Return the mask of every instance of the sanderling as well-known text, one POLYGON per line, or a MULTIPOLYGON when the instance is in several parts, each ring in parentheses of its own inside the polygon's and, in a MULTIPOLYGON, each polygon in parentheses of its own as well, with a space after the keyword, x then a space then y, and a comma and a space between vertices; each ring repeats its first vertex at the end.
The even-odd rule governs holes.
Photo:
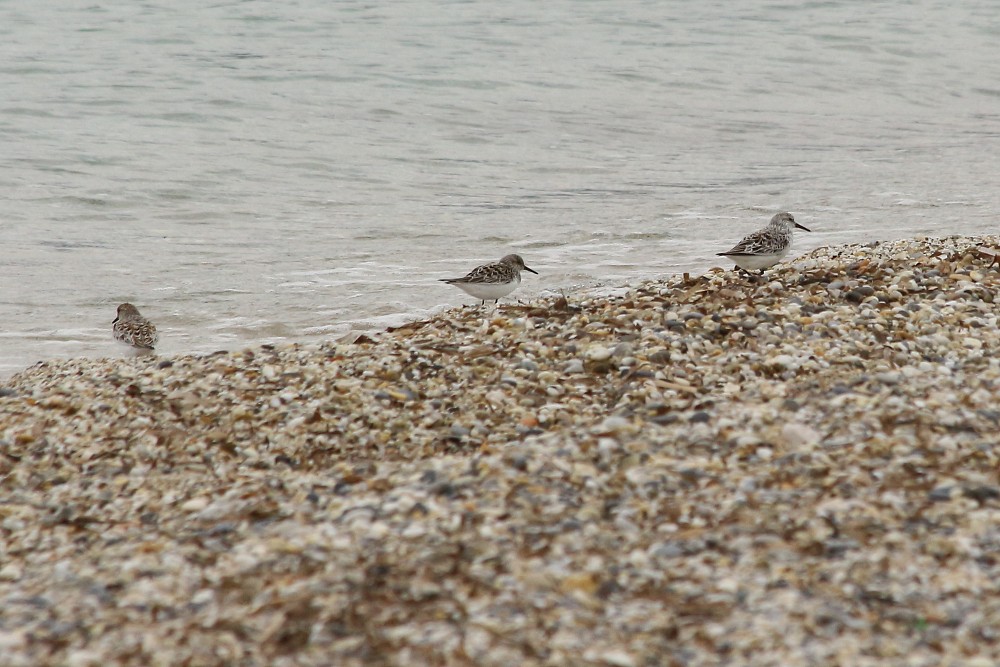
POLYGON ((778 263, 790 250, 793 238, 793 230, 797 227, 806 231, 812 231, 797 222, 789 212, 780 212, 772 217, 767 226, 748 235, 729 251, 716 254, 731 259, 746 272, 766 269, 778 263))
POLYGON ((505 256, 497 262, 482 265, 475 268, 464 277, 440 280, 447 283, 454 285, 472 296, 485 302, 490 299, 497 301, 517 288, 521 281, 521 269, 537 274, 537 272, 525 265, 522 257, 516 254, 510 254, 505 256))
POLYGON ((117 307, 117 315, 113 322, 113 334, 115 339, 139 349, 152 350, 157 340, 156 327, 141 315, 136 307, 129 303, 123 303, 117 307))

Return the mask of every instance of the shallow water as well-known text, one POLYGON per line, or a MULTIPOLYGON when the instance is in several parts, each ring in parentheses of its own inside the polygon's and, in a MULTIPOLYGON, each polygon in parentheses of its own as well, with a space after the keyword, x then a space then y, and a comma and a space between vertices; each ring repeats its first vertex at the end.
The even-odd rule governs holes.
POLYGON ((12 0, 0 5, 0 183, 5 196, 0 228, 5 283, 0 294, 0 374, 7 375, 42 358, 122 355, 109 333, 116 305, 129 299, 160 327, 162 353, 209 351, 266 341, 326 338, 473 301, 437 279, 462 274, 479 263, 518 251, 541 276, 526 275, 519 297, 718 266, 715 255, 783 209, 815 232, 797 234, 794 254, 817 246, 906 236, 993 233, 1000 218, 1000 58, 1000 14, 985 0, 954 7, 928 2, 693 3, 683 2, 402 2, 373 4, 314 0, 206 3, 175 0, 118 7, 12 0))

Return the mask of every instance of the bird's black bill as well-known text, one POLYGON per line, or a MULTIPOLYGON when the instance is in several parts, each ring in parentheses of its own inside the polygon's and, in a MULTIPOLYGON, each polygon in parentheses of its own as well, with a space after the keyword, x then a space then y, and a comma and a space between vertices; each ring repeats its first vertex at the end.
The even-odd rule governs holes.
POLYGON ((117 316, 112 322, 112 324, 116 324, 119 320, 119 319, 117 316))
POLYGON ((525 270, 537 275, 538 275, 537 271, 534 270, 526 266, 524 266, 524 268, 525 270))
POLYGON ((795 227, 802 229, 806 231, 811 232, 811 230, 802 225, 798 223, 795 223, 795 227))

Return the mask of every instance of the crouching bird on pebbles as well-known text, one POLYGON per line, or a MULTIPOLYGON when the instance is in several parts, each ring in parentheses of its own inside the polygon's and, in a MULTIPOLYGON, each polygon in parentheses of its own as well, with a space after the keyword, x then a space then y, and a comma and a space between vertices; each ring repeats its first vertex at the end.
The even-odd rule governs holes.
POLYGON ((537 275, 536 271, 526 266, 522 257, 516 254, 508 254, 497 262, 485 264, 475 268, 464 277, 443 279, 440 281, 456 286, 468 294, 481 300, 484 305, 488 299, 496 302, 513 291, 521 284, 521 270, 528 271, 537 275))
POLYGON ((781 212, 772 217, 766 226, 748 235, 729 251, 716 254, 729 258, 745 272, 760 271, 762 275, 764 270, 776 264, 787 255, 792 245, 794 227, 808 231, 812 231, 796 222, 791 213, 781 212))
POLYGON ((113 322, 113 334, 115 339, 140 350, 152 350, 157 341, 157 334, 156 327, 148 320, 141 315, 136 307, 130 303, 121 303, 117 309, 117 315, 113 322))

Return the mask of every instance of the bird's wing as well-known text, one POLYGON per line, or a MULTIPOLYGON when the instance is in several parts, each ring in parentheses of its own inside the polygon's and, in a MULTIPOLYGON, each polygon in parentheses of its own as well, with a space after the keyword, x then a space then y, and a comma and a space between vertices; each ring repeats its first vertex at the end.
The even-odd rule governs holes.
POLYGON ((465 276, 459 279, 454 279, 453 282, 468 283, 489 283, 506 282, 503 279, 503 267, 497 263, 491 263, 476 267, 465 276))
POLYGON ((765 229, 753 233, 745 237, 728 252, 719 254, 730 255, 757 255, 777 253, 786 248, 789 242, 789 237, 769 229, 765 229))

